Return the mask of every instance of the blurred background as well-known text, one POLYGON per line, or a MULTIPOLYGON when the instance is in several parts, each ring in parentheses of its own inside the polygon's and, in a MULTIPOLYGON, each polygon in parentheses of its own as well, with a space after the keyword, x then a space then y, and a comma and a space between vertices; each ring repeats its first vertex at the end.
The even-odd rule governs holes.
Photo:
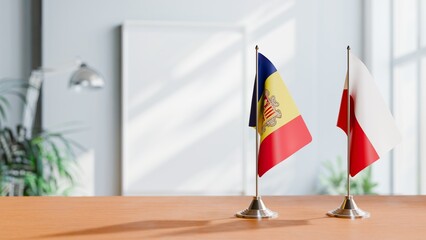
POLYGON ((156 1, 134 0, 0 0, 0 95, 2 117, 1 174, 3 195, 248 195, 254 194, 255 168, 254 130, 247 127, 251 95, 255 72, 255 44, 274 63, 291 93, 313 136, 312 142, 263 176, 260 181, 260 194, 267 195, 341 194, 345 191, 346 137, 336 124, 346 69, 346 48, 349 44, 352 50, 370 69, 403 135, 403 143, 351 181, 357 194, 426 194, 426 188, 426 130, 426 2, 421 0, 353 0, 349 1, 327 0, 243 0, 228 1, 164 0, 156 1), (105 81, 101 89, 75 91, 69 87, 75 68, 70 67, 76 58, 84 61, 105 81), (40 92, 29 79, 39 67, 52 68, 54 74, 39 71, 40 92), (34 125, 25 129, 27 107, 34 116, 34 125), (20 134, 21 129, 34 130, 32 134, 20 134))

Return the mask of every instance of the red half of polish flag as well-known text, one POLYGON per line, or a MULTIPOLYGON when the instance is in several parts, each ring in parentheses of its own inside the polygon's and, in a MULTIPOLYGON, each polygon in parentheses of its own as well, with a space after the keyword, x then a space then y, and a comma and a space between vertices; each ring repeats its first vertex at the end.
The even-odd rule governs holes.
MULTIPOLYGON (((364 64, 354 55, 350 53, 349 60, 349 71, 350 111, 350 132, 349 136, 350 144, 350 175, 354 176, 368 166, 377 160, 394 147, 401 141, 400 133, 390 112, 376 85, 372 76, 364 64)), ((348 74, 347 74, 338 117, 337 126, 348 134, 347 127, 347 114, 348 74)))

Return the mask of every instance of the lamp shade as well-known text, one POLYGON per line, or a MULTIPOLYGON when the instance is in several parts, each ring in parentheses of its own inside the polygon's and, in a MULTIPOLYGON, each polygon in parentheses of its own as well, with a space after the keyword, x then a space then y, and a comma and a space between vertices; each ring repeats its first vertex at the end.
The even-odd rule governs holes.
POLYGON ((78 89, 82 88, 95 89, 99 89, 103 87, 105 83, 103 77, 96 71, 85 64, 84 63, 79 66, 79 67, 72 75, 69 84, 70 88, 78 89))

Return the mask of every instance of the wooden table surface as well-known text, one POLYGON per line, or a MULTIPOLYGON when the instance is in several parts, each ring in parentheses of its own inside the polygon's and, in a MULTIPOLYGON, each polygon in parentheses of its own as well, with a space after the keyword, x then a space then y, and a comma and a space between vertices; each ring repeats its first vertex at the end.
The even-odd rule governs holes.
POLYGON ((326 217, 325 212, 338 207, 344 198, 340 196, 281 196, 279 197, 263 197, 265 204, 271 209, 279 213, 279 218, 268 220, 251 220, 235 218, 234 213, 248 207, 252 197, 67 197, 0 197, 0 239, 204 239, 329 239, 354 239, 358 240, 371 239, 426 239, 426 196, 355 196, 358 206, 371 213, 370 219, 351 220, 326 217))

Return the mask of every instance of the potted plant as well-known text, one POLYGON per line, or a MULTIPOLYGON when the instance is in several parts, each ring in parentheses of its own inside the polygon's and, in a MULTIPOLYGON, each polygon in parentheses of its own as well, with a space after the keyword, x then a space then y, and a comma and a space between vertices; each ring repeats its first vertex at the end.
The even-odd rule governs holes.
MULTIPOLYGON (((347 170, 343 164, 341 157, 337 157, 336 162, 328 161, 324 162, 323 168, 325 171, 320 176, 320 188, 319 193, 323 194, 342 195, 346 194, 347 176, 347 170)), ((375 189, 378 185, 378 183, 374 182, 372 178, 372 170, 370 166, 354 177, 350 182, 351 192, 356 195, 367 195, 376 194, 375 189)))
POLYGON ((7 196, 29 196, 52 195, 67 195, 73 187, 75 183, 73 171, 77 166, 75 159, 74 148, 82 148, 78 144, 65 136, 68 131, 59 131, 55 132, 47 131, 40 131, 28 137, 27 130, 19 124, 14 131, 8 127, 4 126, 4 121, 7 117, 7 111, 10 107, 8 95, 17 97, 26 103, 24 91, 31 86, 25 83, 14 80, 2 80, 0 83, 0 195, 7 196))

